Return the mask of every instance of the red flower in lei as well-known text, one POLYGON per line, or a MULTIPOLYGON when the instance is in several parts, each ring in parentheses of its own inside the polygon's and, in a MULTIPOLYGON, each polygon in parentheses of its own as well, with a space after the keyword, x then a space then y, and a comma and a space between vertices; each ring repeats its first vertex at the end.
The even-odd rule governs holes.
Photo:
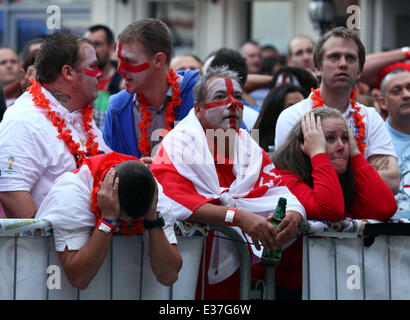
MULTIPOLYGON (((350 98, 352 107, 355 111, 353 117, 355 125, 359 129, 359 133, 355 135, 356 143, 360 152, 364 154, 366 147, 366 143, 364 142, 365 136, 365 129, 366 131, 365 125, 363 121, 364 115, 360 115, 360 108, 355 100, 356 96, 356 91, 352 90, 350 98)), ((312 94, 310 98, 313 102, 312 109, 323 106, 324 104, 324 99, 320 96, 320 92, 319 88, 315 89, 311 89, 312 94)))
MULTIPOLYGON (((59 134, 57 137, 63 140, 70 152, 73 156, 76 163, 76 167, 79 168, 82 162, 86 157, 85 151, 80 150, 80 144, 74 141, 71 135, 71 130, 66 128, 65 119, 61 118, 56 112, 50 108, 50 102, 41 91, 41 84, 33 80, 32 81, 32 86, 27 89, 33 97, 32 100, 36 106, 47 110, 46 116, 57 129, 59 134)), ((93 107, 91 106, 84 108, 81 112, 83 116, 82 122, 87 135, 86 148, 89 156, 97 155, 103 152, 98 149, 98 143, 94 141, 95 136, 91 131, 92 127, 90 124, 93 119, 93 107)))
MULTIPOLYGON (((148 128, 151 127, 152 113, 147 107, 149 103, 147 99, 141 94, 138 94, 137 97, 140 105, 140 109, 142 116, 142 121, 138 123, 141 133, 139 140, 138 148, 142 153, 142 157, 150 156, 151 149, 151 145, 148 139, 148 128)), ((165 128, 168 132, 172 130, 172 126, 171 125, 175 122, 176 114, 174 111, 175 108, 180 105, 182 101, 180 97, 181 91, 179 90, 180 84, 177 80, 178 76, 174 70, 171 67, 167 76, 168 83, 171 85, 173 92, 171 99, 168 103, 166 107, 165 120, 165 128)))
MULTIPOLYGON (((97 225, 101 217, 101 211, 98 205, 97 195, 100 188, 100 183, 104 178, 109 169, 115 165, 119 163, 118 160, 114 160, 110 161, 105 161, 102 165, 97 171, 94 177, 93 188, 91 194, 91 210, 95 216, 95 225, 97 225)), ((119 228, 122 233, 127 236, 134 235, 138 235, 142 234, 143 228, 143 219, 131 219, 131 230, 129 230, 129 226, 128 222, 123 221, 119 219, 119 228)))

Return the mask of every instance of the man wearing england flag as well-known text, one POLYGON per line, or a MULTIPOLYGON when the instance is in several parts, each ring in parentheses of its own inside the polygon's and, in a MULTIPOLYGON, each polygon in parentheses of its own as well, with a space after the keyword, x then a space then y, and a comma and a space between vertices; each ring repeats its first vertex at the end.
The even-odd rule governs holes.
MULTIPOLYGON (((242 90, 236 73, 223 67, 209 69, 205 75, 201 76, 194 88, 195 107, 164 139, 160 146, 151 166, 152 171, 164 189, 164 194, 171 199, 173 212, 178 219, 214 225, 226 225, 236 227, 252 249, 253 270, 261 270, 259 260, 263 247, 274 248, 278 245, 285 246, 294 238, 298 231, 298 226, 305 216, 305 209, 281 181, 281 177, 274 173, 274 166, 266 154, 245 130, 240 129, 243 111, 242 90), (276 230, 269 220, 281 196, 287 199, 287 207, 286 216, 276 230)), ((210 255, 210 261, 205 288, 205 299, 237 299, 239 295, 239 264, 232 242, 214 238, 210 255)))

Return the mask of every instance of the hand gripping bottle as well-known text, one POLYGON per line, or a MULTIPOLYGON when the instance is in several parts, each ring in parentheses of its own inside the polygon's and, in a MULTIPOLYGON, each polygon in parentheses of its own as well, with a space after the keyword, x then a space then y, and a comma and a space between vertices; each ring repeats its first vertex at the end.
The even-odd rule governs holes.
MULTIPOLYGON (((261 259, 262 263, 267 266, 276 267, 280 264, 281 256, 281 247, 279 246, 276 250, 272 251, 269 251, 265 248, 264 248, 261 259)), ((287 202, 285 198, 280 198, 272 219, 271 222, 275 227, 277 227, 285 215, 287 202)))

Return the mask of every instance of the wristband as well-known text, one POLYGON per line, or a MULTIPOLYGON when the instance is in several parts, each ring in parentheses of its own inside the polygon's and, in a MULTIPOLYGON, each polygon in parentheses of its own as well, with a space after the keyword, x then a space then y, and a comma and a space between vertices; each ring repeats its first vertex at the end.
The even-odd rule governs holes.
POLYGON ((162 216, 157 216, 159 217, 155 220, 152 220, 154 221, 144 219, 143 224, 144 224, 144 228, 147 230, 153 229, 159 227, 163 227, 165 224, 165 222, 162 216))
POLYGON ((225 224, 229 226, 234 226, 234 221, 235 215, 237 211, 237 208, 229 207, 226 213, 225 220, 225 224))
POLYGON ((409 47, 404 47, 400 49, 403 51, 403 52, 405 56, 405 60, 410 60, 410 51, 409 47))
POLYGON ((115 229, 117 225, 117 223, 108 219, 104 218, 100 218, 100 219, 97 226, 98 230, 102 231, 106 233, 112 233, 115 229))

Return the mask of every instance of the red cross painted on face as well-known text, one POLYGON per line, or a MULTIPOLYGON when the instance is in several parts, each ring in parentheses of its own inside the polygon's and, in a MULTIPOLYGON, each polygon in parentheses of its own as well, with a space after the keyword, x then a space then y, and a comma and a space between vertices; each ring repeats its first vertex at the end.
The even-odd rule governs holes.
POLYGON ((103 74, 99 68, 96 65, 92 68, 84 68, 83 71, 85 75, 92 77, 99 77, 103 76, 103 74))
POLYGON ((138 73, 147 70, 149 67, 149 63, 147 62, 137 65, 131 65, 127 63, 125 63, 122 54, 123 49, 122 47, 122 43, 119 43, 118 45, 118 49, 117 54, 120 60, 120 63, 118 67, 117 72, 120 73, 121 71, 125 71, 133 73, 138 73))
POLYGON ((242 90, 238 82, 228 78, 221 78, 217 77, 213 79, 210 79, 207 89, 204 106, 206 118, 213 128, 230 129, 238 130, 241 124, 243 104, 241 100, 242 98, 242 90))
POLYGON ((234 98, 234 86, 232 80, 233 79, 225 78, 226 92, 227 98, 221 101, 217 101, 204 104, 205 108, 208 109, 214 108, 216 107, 227 106, 231 105, 237 108, 243 109, 243 103, 234 98))

